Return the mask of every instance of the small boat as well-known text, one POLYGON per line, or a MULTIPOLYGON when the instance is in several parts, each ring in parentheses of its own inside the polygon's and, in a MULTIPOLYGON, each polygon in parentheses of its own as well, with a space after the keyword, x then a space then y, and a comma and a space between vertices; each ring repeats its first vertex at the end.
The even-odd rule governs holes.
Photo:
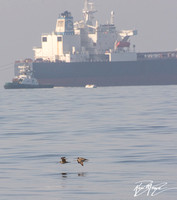
POLYGON ((28 89, 45 88, 52 88, 55 86, 51 85, 42 85, 38 83, 37 79, 33 77, 32 71, 30 67, 31 66, 27 66, 23 65, 25 66, 20 66, 20 71, 19 76, 16 76, 12 81, 12 82, 5 83, 4 88, 7 89, 28 89))
POLYGON ((96 88, 96 85, 86 85, 85 88, 91 89, 92 88, 96 88))

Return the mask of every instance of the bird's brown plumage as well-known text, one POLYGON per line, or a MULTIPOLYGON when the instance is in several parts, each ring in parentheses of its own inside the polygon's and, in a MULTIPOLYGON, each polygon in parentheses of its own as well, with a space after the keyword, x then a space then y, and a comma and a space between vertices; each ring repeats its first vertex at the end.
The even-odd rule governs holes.
POLYGON ((60 163, 63 164, 69 163, 66 159, 66 157, 61 157, 61 159, 60 163))
POLYGON ((77 160, 77 162, 83 166, 84 166, 84 162, 88 161, 89 160, 81 157, 78 157, 77 160))

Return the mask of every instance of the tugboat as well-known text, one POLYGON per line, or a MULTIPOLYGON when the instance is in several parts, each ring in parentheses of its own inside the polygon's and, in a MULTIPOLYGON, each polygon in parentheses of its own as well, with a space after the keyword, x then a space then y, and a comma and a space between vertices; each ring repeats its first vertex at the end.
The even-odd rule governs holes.
POLYGON ((28 89, 45 88, 52 88, 55 86, 51 85, 42 85, 38 83, 37 79, 33 77, 33 74, 31 69, 30 66, 22 65, 24 66, 20 66, 19 76, 17 76, 14 78, 13 78, 12 82, 9 82, 4 85, 4 88, 7 89, 28 89))

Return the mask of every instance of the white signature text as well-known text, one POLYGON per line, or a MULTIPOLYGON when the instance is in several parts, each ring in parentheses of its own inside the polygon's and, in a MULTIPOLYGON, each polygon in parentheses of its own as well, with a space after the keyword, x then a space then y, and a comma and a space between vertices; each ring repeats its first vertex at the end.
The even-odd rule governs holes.
POLYGON ((159 194, 168 190, 170 190, 177 189, 177 188, 168 188, 166 187, 168 183, 167 182, 163 182, 158 184, 154 184, 154 181, 150 180, 145 180, 141 181, 134 183, 137 184, 134 190, 135 194, 134 192, 134 197, 137 197, 143 194, 147 194, 147 196, 154 196, 159 195, 159 194))

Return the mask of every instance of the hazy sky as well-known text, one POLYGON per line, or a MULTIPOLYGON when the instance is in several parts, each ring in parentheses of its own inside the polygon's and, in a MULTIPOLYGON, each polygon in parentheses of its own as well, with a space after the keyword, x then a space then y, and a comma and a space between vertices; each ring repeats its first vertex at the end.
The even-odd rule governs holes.
MULTIPOLYGON (((33 58, 33 53, 32 48, 35 46, 40 46, 40 38, 42 33, 51 33, 55 28, 56 19, 60 13, 66 10, 71 11, 75 20, 79 20, 82 16, 81 10, 82 10, 84 4, 84 0, 0 0, 0 87, 3 87, 4 82, 9 81, 13 78, 13 64, 15 60, 23 58, 33 58), (6 69, 5 65, 12 63, 10 68, 6 69)), ((164 51, 177 49, 177 0, 92 0, 95 2, 98 12, 96 15, 101 23, 107 22, 110 18, 110 13, 113 9, 115 13, 115 22, 118 29, 132 29, 136 28, 138 31, 138 35, 131 40, 133 44, 136 44, 137 51, 164 51)))

